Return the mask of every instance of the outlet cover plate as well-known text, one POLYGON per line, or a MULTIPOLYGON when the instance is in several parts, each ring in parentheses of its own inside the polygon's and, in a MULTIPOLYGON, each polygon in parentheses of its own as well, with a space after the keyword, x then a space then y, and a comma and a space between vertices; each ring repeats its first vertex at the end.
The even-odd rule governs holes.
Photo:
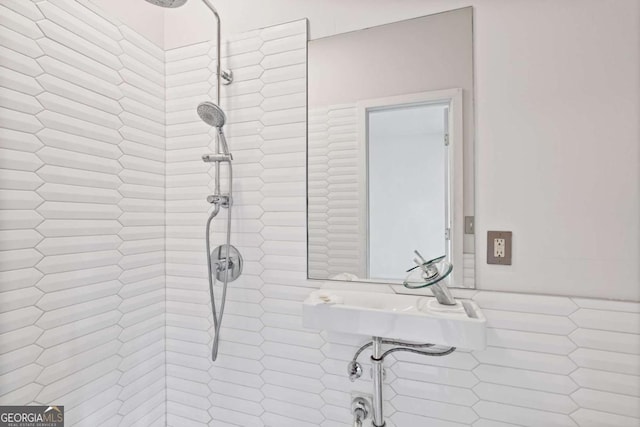
POLYGON ((508 265, 512 264, 512 231, 487 231, 487 264, 508 265), (505 257, 494 257, 494 245, 495 239, 505 239, 505 257))

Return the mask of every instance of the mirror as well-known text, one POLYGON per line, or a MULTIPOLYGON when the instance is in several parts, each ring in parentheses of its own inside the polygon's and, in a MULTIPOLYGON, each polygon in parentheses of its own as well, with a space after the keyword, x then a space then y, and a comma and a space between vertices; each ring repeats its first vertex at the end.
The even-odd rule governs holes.
POLYGON ((447 279, 449 286, 474 287, 473 255, 474 245, 473 234, 464 235, 464 216, 473 217, 473 64, 472 7, 456 10, 315 40, 309 42, 308 193, 308 277, 312 279, 356 281, 399 284, 407 277, 406 270, 416 265, 412 262, 416 248, 427 260, 444 256, 455 267, 447 279))

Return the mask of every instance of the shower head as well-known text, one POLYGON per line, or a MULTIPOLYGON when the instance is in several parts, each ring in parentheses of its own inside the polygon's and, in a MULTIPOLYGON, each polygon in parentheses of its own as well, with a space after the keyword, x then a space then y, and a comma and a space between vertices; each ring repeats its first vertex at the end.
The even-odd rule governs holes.
POLYGON ((217 105, 211 102, 207 101, 199 104, 197 108, 197 112, 199 116, 204 122, 213 127, 220 129, 223 127, 226 121, 226 117, 222 109, 217 105))
POLYGON ((217 105, 211 102, 207 101, 199 104, 197 108, 197 112, 200 118, 207 124, 217 129, 218 133, 219 141, 222 146, 222 152, 226 155, 230 155, 226 139, 222 130, 226 120, 226 117, 222 109, 217 105))
POLYGON ((170 8, 176 8, 181 6, 185 4, 187 0, 145 0, 150 3, 161 7, 170 8))

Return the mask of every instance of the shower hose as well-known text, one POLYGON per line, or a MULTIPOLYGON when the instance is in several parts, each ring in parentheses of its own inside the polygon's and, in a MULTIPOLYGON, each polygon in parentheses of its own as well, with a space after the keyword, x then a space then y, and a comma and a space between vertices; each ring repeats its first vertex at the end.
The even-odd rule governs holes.
MULTIPOLYGON (((211 223, 220 211, 220 203, 215 203, 213 211, 209 215, 206 225, 206 237, 205 235, 207 257, 209 289, 210 290, 211 308, 214 325, 214 335, 211 355, 212 361, 216 361, 218 353, 220 330, 225 306, 229 272, 229 258, 231 227, 232 199, 232 192, 233 178, 231 161, 228 162, 229 192, 226 237, 226 244, 224 247, 224 266, 217 263, 217 268, 214 270, 213 266, 210 239, 211 231, 211 223), (214 289, 217 273, 220 269, 224 271, 221 301, 219 312, 217 312, 215 301, 214 289)), ((220 167, 222 163, 218 163, 216 167, 220 167)))

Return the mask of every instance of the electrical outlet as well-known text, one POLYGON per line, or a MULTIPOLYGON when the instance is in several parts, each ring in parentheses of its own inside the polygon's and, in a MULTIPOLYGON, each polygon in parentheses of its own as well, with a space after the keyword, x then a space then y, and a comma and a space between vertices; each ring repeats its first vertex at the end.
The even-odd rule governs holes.
POLYGON ((487 236, 487 264, 512 265, 512 232, 508 231, 488 231, 487 236))
POLYGON ((499 258, 504 258, 505 256, 505 239, 503 238, 498 238, 494 239, 494 257, 499 258))

